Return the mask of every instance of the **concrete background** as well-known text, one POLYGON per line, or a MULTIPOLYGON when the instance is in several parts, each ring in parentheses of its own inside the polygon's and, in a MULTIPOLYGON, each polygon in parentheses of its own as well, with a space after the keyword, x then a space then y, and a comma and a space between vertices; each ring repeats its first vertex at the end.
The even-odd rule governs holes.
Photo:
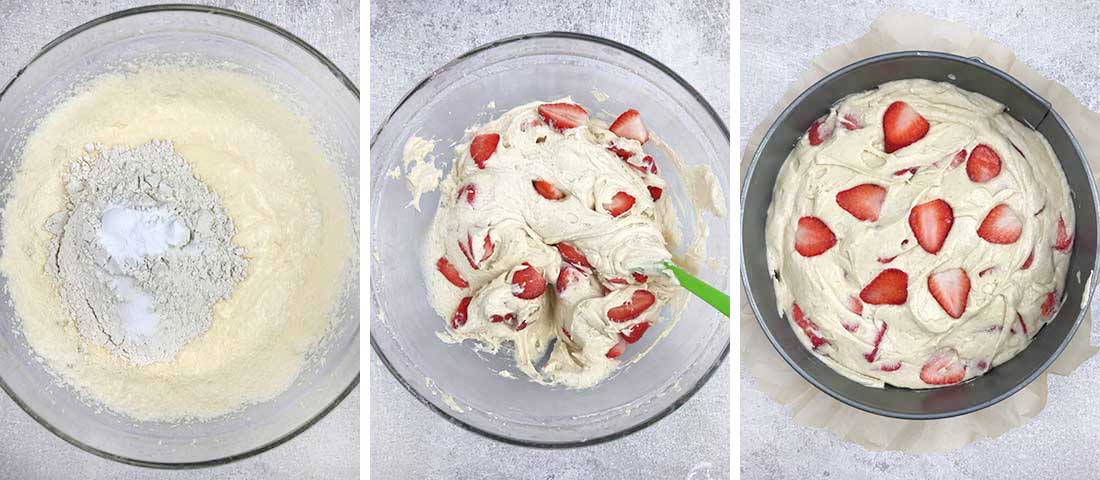
MULTIPOLYGON (((371 5, 371 132, 407 91, 433 70, 475 46, 510 35, 551 30, 567 30, 599 35, 633 46, 663 62, 695 86, 729 123, 729 4, 721 0, 699 0, 687 2, 593 1, 582 3, 531 1, 493 2, 494 8, 453 0, 415 2, 375 0, 371 5)), ((645 430, 615 441, 581 449, 545 450, 517 447, 492 441, 457 427, 430 411, 399 385, 372 352, 370 366, 371 475, 380 479, 440 479, 522 478, 557 480, 603 478, 674 479, 716 479, 729 477, 729 367, 725 363, 701 390, 680 409, 645 430)))
MULTIPOLYGON (((357 388, 332 412, 306 432, 271 451, 224 466, 190 471, 163 471, 123 465, 82 451, 51 434, 25 413, 8 396, 0 394, 0 479, 28 480, 74 478, 85 479, 320 479, 347 479, 359 477, 359 419, 360 392, 357 388)), ((359 3, 354 0, 326 1, 257 1, 199 1, 244 12, 279 25, 305 40, 330 58, 358 85, 360 72, 359 21, 359 3)), ((0 82, 6 83, 41 47, 62 33, 89 20, 118 10, 152 2, 103 0, 91 1, 42 1, 0 0, 0 82)))
MULTIPOLYGON (((840 441, 829 432, 795 425, 788 412, 759 391, 744 368, 741 377, 741 476, 745 479, 785 479, 826 478, 892 480, 897 479, 931 479, 1100 478, 1100 459, 1093 450, 1100 441, 1100 411, 1095 393, 1100 391, 1100 360, 1092 358, 1070 377, 1050 376, 1048 405, 1037 418, 997 439, 979 441, 951 454, 919 455, 871 451, 840 441)), ((741 136, 745 139, 818 53, 834 45, 848 42, 864 34, 872 21, 892 3, 939 18, 964 23, 1012 49, 1020 59, 1044 75, 1067 86, 1090 110, 1100 110, 1100 79, 1096 64, 1100 47, 1100 3, 1096 1, 950 1, 928 2, 845 1, 829 2, 805 1, 767 2, 754 0, 741 3, 741 136)), ((1092 344, 1096 344, 1100 330, 1094 320, 1092 344)))

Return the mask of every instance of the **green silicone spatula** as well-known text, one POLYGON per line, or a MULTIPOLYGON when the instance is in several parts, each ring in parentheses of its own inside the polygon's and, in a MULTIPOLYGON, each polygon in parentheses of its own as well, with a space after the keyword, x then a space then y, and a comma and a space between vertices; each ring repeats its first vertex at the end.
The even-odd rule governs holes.
POLYGON ((702 300, 716 309, 728 318, 730 314, 730 297, 725 293, 690 274, 670 262, 665 262, 664 267, 671 270, 683 288, 687 290, 702 300))

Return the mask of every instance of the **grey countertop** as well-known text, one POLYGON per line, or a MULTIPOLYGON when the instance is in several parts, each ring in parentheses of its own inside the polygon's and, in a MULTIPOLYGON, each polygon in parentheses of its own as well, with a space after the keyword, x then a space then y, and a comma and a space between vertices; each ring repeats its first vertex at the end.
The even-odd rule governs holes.
MULTIPOLYGON (((375 1, 371 5, 371 132, 399 99, 427 74, 471 48, 505 36, 551 30, 577 31, 606 37, 634 47, 662 61, 696 87, 729 124, 729 56, 728 3, 721 0, 698 0, 677 5, 645 1, 591 1, 582 3, 531 1, 493 2, 494 8, 458 0, 417 1, 375 1)), ((371 475, 375 478, 475 479, 488 478, 584 479, 597 478, 721 479, 729 477, 729 367, 725 362, 704 387, 679 410, 642 431, 608 443, 578 449, 544 450, 517 447, 492 441, 455 426, 423 406, 396 381, 372 352, 370 364, 371 475)))
MULTIPOLYGON (((360 390, 356 389, 335 409, 309 430, 271 451, 224 466, 190 471, 162 471, 124 465, 83 452, 50 433, 25 413, 7 395, 0 395, 0 479, 28 480, 74 478, 89 479, 109 478, 116 479, 349 479, 359 477, 359 426, 360 390)), ((202 2, 248 13, 281 26, 302 38, 328 56, 357 84, 360 72, 359 3, 355 0, 325 1, 255 1, 202 2)), ((0 0, 0 82, 6 82, 44 45, 65 31, 96 17, 129 7, 156 2, 101 0, 35 1, 0 0)))
MULTIPOLYGON (((1090 359, 1070 377, 1050 376, 1048 404, 1038 417, 996 439, 984 439, 949 454, 915 455, 892 452, 870 452, 861 447, 843 442, 829 432, 794 424, 788 411, 759 392, 745 368, 741 375, 741 474, 744 479, 782 479, 827 478, 888 480, 909 479, 1100 478, 1100 458, 1093 454, 1093 446, 1100 444, 1100 410, 1095 399, 1100 387, 1100 359, 1090 359)), ((890 5, 965 24, 1014 50, 1018 58, 1044 75, 1065 85, 1090 109, 1100 111, 1100 80, 1095 63, 1100 46, 1100 1, 1057 1, 1031 2, 1016 0, 996 2, 943 1, 933 2, 840 1, 836 2, 802 1, 773 2, 755 1, 742 2, 741 47, 741 150, 748 135, 819 52, 863 35, 872 21, 890 5)), ((1094 324, 1093 345, 1100 329, 1094 324)))

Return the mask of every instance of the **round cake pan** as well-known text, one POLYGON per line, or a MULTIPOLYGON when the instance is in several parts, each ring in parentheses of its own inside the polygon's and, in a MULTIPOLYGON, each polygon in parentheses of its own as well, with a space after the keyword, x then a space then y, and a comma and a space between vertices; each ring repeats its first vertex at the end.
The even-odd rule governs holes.
POLYGON ((742 237, 741 272, 748 299, 761 327, 784 360, 811 384, 843 403, 874 414, 905 419, 936 419, 966 414, 993 405, 1025 387, 1047 369, 1062 352, 1088 313, 1087 302, 1093 291, 1091 278, 1097 267, 1097 195, 1086 160, 1070 130, 1046 100, 1009 75, 976 59, 938 52, 906 51, 871 57, 838 70, 820 80, 796 98, 772 124, 755 153, 742 187, 742 237), (748 253, 766 250, 765 228, 768 208, 781 165, 810 124, 844 96, 875 88, 884 82, 913 78, 947 82, 966 90, 981 93, 1005 105, 1010 115, 1046 136, 1068 179, 1077 220, 1062 309, 1035 337, 1031 344, 1013 359, 968 382, 944 388, 921 390, 865 387, 837 373, 813 356, 799 341, 785 317, 779 313, 766 256, 748 253))

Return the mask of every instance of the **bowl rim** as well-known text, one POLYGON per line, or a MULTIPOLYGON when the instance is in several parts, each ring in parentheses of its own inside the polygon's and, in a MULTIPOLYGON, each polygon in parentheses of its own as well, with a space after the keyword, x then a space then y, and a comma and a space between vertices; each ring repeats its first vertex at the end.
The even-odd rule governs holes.
MULTIPOLYGON (((664 418, 684 404, 707 383, 728 356, 730 345, 728 337, 724 348, 700 379, 684 391, 673 403, 640 422, 613 433, 577 441, 557 442, 533 441, 514 438, 487 431, 464 421, 438 407, 422 395, 404 378, 400 375, 372 336, 368 333, 373 351, 392 376, 416 399, 449 422, 466 430, 496 441, 517 446, 550 449, 565 449, 595 445, 621 438, 641 430, 664 418)), ((598 36, 574 32, 546 31, 505 37, 476 47, 450 61, 427 75, 402 97, 373 133, 370 146, 372 151, 377 139, 395 115, 415 93, 440 74, 458 65, 467 59, 485 51, 512 43, 551 38, 594 43, 624 52, 656 68, 685 90, 704 110, 715 123, 729 142, 729 131, 727 125, 706 99, 682 77, 656 59, 630 46, 598 36)), ((372 303, 378 305, 375 289, 371 288, 372 303)), ((372 178, 371 191, 382 178, 372 178)))
MULTIPOLYGON (((850 398, 826 386, 799 366, 789 354, 783 349, 766 324, 750 285, 744 259, 746 254, 744 241, 742 241, 740 262, 742 285, 754 316, 770 343, 787 364, 803 378, 819 390, 846 405, 863 411, 885 417, 909 420, 931 420, 947 418, 973 413, 998 403, 1021 390, 1047 371, 1076 334, 1083 319, 1090 311, 1086 308, 1081 308, 1069 332, 1050 356, 1033 372, 1021 382, 990 400, 953 411, 929 414, 912 414, 892 411, 871 406, 850 398)), ((815 82, 796 97, 776 118, 763 137, 753 156, 742 183, 741 204, 745 203, 748 191, 747 187, 761 158, 765 146, 781 124, 803 100, 816 93, 819 87, 849 72, 880 61, 919 57, 961 62, 986 71, 1006 80, 1025 94, 1046 106, 1049 114, 1066 133, 1075 152, 1088 172, 1087 160, 1070 128, 1046 99, 1018 80, 1005 72, 988 64, 979 57, 967 57, 944 52, 924 50, 907 50, 881 54, 862 59, 832 72, 815 82)), ((1089 175, 1087 179, 1094 209, 1100 210, 1094 179, 1089 175)), ((1096 282, 1089 281, 1084 295, 1091 299, 1097 287, 1096 282)), ((1093 259, 1093 272, 1100 268, 1100 254, 1093 259)), ((745 218, 743 209, 741 213, 742 237, 745 218)))
MULTIPOLYGON (((0 100, 29 67, 54 48, 86 30, 123 18, 150 13, 173 12, 203 13, 222 16, 245 22, 272 32, 302 49, 321 63, 359 100, 360 94, 358 87, 326 56, 296 35, 272 23, 239 11, 212 6, 176 3, 135 7, 118 11, 98 17, 68 30, 41 48, 0 90, 0 100)), ((0 373, 0 388, 27 414, 53 434, 72 445, 100 457, 122 463, 136 466, 170 470, 179 470, 201 468, 227 464, 263 453, 288 441, 310 428, 338 406, 359 384, 360 372, 356 374, 349 384, 327 405, 304 422, 282 435, 262 445, 243 452, 207 460, 191 462, 159 462, 138 459, 108 452, 83 443, 46 421, 13 392, 0 373)))

